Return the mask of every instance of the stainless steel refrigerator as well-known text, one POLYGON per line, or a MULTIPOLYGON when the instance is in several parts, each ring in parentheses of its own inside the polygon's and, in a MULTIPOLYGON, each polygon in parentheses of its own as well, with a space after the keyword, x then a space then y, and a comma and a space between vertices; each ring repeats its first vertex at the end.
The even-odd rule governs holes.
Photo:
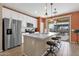
POLYGON ((15 47, 21 45, 22 38, 20 37, 22 37, 21 34, 21 21, 19 20, 11 19, 7 18, 3 18, 3 50, 7 50, 15 47))

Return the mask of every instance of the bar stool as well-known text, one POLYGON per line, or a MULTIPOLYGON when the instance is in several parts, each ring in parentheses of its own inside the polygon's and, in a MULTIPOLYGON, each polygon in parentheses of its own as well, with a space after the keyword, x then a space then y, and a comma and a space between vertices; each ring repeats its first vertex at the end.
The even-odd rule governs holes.
POLYGON ((56 44, 55 48, 56 47, 59 49, 61 47, 60 41, 61 37, 53 37, 51 38, 56 44), (59 46, 60 44, 60 47, 57 46, 59 46))
POLYGON ((47 53, 43 56, 48 56, 50 53, 55 56, 56 56, 54 48, 56 44, 57 43, 55 43, 52 41, 47 41, 47 45, 51 46, 50 47, 48 51, 47 49, 47 53))
POLYGON ((58 43, 62 42, 61 41, 61 39, 60 41, 61 37, 55 37, 58 39, 58 43))
POLYGON ((55 41, 54 42, 60 43, 61 42, 60 38, 61 40, 61 37, 54 37, 50 38, 55 41))

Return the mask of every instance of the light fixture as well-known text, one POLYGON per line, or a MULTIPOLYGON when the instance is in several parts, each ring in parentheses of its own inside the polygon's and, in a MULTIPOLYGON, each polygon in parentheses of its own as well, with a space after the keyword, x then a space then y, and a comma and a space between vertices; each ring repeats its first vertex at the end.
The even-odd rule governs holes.
POLYGON ((57 9, 55 7, 54 10, 53 14, 56 14, 57 13, 57 9))
POLYGON ((53 3, 50 3, 51 7, 51 18, 52 16, 52 7, 53 3))
MULTIPOLYGON (((53 11, 53 3, 50 3, 51 10, 50 8, 51 12, 51 18, 53 13, 54 15, 57 13, 57 9, 55 7, 53 11)), ((45 7, 45 16, 49 15, 48 14, 47 11, 47 7, 48 7, 46 2, 45 7)))
POLYGON ((48 15, 47 10, 47 2, 45 5, 45 11, 46 9, 45 16, 47 16, 48 15))

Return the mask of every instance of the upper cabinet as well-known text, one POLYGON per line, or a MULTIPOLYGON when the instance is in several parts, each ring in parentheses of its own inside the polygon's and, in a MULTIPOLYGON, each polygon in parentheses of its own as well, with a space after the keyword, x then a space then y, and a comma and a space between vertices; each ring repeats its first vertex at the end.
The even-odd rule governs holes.
POLYGON ((37 19, 27 16, 17 12, 11 10, 6 8, 2 8, 2 17, 5 18, 10 18, 18 20, 21 20, 22 22, 22 27, 26 27, 26 23, 32 23, 35 29, 37 26, 37 19))

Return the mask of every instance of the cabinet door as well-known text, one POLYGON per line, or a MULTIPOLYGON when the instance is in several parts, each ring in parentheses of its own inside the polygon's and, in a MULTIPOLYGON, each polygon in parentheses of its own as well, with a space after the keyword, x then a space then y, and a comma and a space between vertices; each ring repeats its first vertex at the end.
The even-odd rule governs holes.
POLYGON ((21 21, 18 20, 17 23, 17 45, 20 45, 22 41, 21 35, 22 37, 21 32, 21 21))
POLYGON ((3 41, 4 46, 4 50, 7 50, 8 48, 8 44, 9 46, 8 41, 7 31, 6 31, 9 25, 9 19, 3 19, 4 25, 4 35, 3 39, 4 43, 3 41))
POLYGON ((12 33, 13 37, 12 40, 14 44, 12 45, 16 46, 21 44, 21 21, 17 20, 13 20, 13 27, 12 25, 13 35, 12 33))
POLYGON ((12 29, 8 27, 12 27, 12 24, 10 24, 10 19, 6 18, 4 18, 3 21, 4 26, 2 27, 4 27, 3 31, 4 31, 3 35, 4 33, 3 39, 4 43, 3 41, 4 49, 4 50, 8 50, 6 49, 10 48, 10 43, 12 36, 7 34, 8 29, 12 29))
POLYGON ((12 39, 10 41, 10 47, 14 47, 14 21, 12 19, 12 39))

